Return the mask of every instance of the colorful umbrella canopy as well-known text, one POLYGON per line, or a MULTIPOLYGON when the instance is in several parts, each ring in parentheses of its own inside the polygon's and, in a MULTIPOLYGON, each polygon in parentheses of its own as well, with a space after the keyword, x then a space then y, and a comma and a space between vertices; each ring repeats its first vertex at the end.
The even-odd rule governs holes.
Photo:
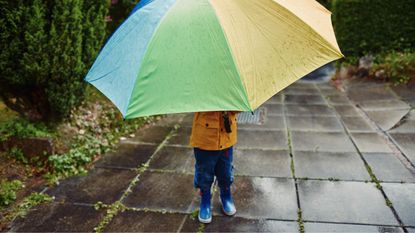
POLYGON ((343 57, 337 44, 331 21, 331 13, 314 0, 141 0, 131 14, 114 33, 101 51, 85 79, 97 88, 117 106, 125 119, 153 115, 173 113, 234 110, 239 111, 253 111, 271 97, 298 79, 327 63, 343 57))

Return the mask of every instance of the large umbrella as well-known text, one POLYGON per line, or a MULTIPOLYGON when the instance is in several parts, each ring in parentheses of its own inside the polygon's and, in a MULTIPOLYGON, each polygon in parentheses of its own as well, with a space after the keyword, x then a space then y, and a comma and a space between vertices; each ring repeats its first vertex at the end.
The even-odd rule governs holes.
POLYGON ((237 111, 253 111, 271 97, 295 81, 319 67, 343 56, 337 44, 331 21, 331 13, 314 0, 142 0, 106 43, 86 77, 85 80, 95 86, 117 106, 125 119, 144 116, 173 113, 232 110, 237 111))

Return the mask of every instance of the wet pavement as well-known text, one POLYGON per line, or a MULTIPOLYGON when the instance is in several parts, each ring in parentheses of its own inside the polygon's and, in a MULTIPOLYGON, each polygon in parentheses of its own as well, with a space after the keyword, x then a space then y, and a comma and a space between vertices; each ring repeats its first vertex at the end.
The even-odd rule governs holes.
POLYGON ((161 232, 319 232, 415 232, 415 89, 396 87, 371 82, 355 81, 347 84, 346 91, 342 92, 327 84, 297 82, 262 105, 266 118, 258 124, 239 124, 238 141, 234 154, 235 178, 233 189, 237 212, 235 217, 227 217, 221 214, 217 188, 213 197, 213 222, 207 225, 199 224, 195 215, 198 205, 198 193, 193 187, 194 158, 192 148, 188 147, 192 121, 192 114, 171 115, 152 125, 138 131, 135 137, 121 141, 119 147, 98 161, 87 176, 71 178, 61 182, 60 186, 44 189, 45 193, 55 196, 55 201, 37 206, 26 217, 14 220, 8 230, 12 232, 25 231, 94 231, 94 227, 101 226, 105 232, 140 232, 144 231, 161 232), (105 208, 95 209, 93 205, 99 202, 115 207, 118 202, 125 206, 126 210, 113 213, 105 208))

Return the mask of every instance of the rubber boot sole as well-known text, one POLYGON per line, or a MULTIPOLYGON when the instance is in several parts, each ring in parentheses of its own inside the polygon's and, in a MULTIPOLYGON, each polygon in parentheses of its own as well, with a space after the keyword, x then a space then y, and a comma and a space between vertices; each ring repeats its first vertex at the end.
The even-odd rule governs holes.
POLYGON ((221 208, 222 212, 227 216, 234 216, 236 213, 236 208, 234 212, 226 212, 223 207, 222 201, 220 199, 221 208))
POLYGON ((211 223, 212 219, 212 217, 209 217, 211 218, 204 220, 206 219, 201 219, 199 215, 198 214, 198 218, 199 222, 207 224, 207 223, 211 223))

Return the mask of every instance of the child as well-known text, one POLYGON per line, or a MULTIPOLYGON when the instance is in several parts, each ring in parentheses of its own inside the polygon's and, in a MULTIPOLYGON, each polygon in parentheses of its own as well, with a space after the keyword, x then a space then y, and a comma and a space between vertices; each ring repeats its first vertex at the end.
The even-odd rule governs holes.
POLYGON ((236 116, 237 112, 199 112, 194 114, 190 144, 194 149, 194 154, 196 159, 194 181, 194 187, 200 189, 201 200, 198 218, 201 223, 210 223, 212 218, 211 207, 211 186, 214 180, 214 176, 216 176, 220 190, 220 197, 223 213, 229 216, 235 215, 236 211, 235 206, 231 194, 231 186, 233 182, 233 146, 236 142, 237 138, 237 121, 236 116))

